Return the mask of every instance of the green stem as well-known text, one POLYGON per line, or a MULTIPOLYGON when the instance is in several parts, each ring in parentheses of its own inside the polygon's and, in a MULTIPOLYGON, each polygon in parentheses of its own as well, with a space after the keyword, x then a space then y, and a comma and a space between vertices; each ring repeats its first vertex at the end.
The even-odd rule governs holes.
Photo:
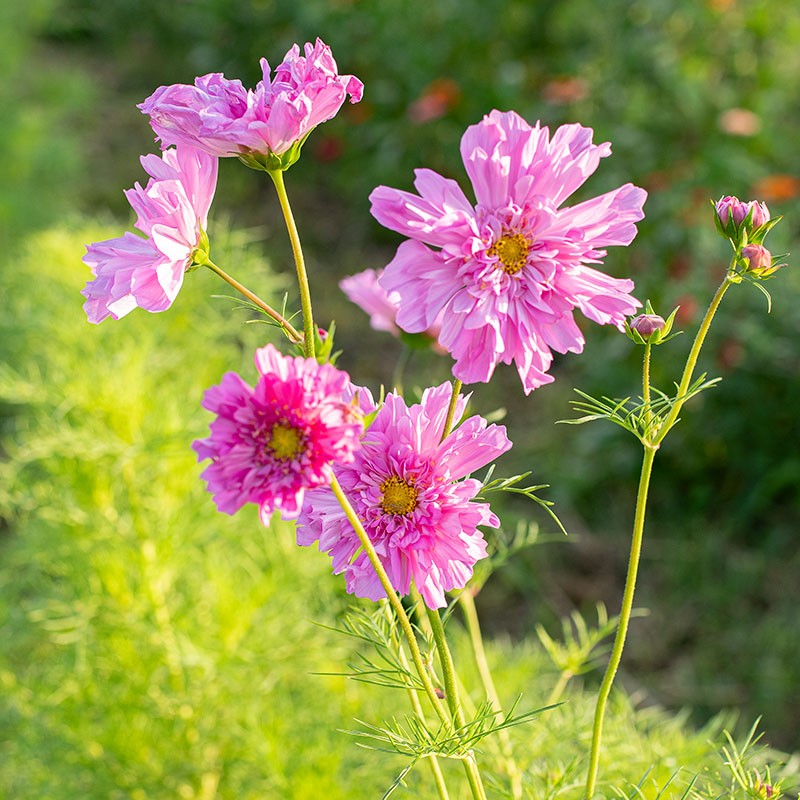
POLYGON ((644 454, 637 497, 633 534, 626 582, 617 630, 611 655, 598 695, 594 718, 592 743, 590 754, 590 763, 585 792, 585 800, 590 800, 594 793, 599 763, 599 752, 605 706, 621 659, 633 604, 633 599, 642 543, 647 497, 653 462, 657 447, 645 444, 644 454))
MULTIPOLYGON (((730 269, 725 278, 718 288, 705 315, 694 341, 688 357, 677 393, 677 398, 681 398, 688 391, 700 351, 712 321, 722 299, 729 286, 735 282, 730 279, 730 269)), ((663 440, 676 421, 685 401, 677 399, 670 412, 660 427, 658 432, 653 439, 653 445, 657 447, 663 440)))
POLYGON ((451 431, 453 425, 455 412, 459 394, 462 387, 462 382, 456 378, 453 383, 452 392, 441 440, 442 441, 448 436, 451 431))
MULTIPOLYGON (((431 609, 426 607, 427 615, 430 622, 443 674, 447 702, 454 722, 457 729, 463 728, 466 722, 461 708, 453 659, 447 642, 438 609, 431 609)), ((470 754, 464 761, 467 778, 475 800, 486 800, 486 795, 474 757, 470 754)))
MULTIPOLYGON (((499 716, 502 712, 502 707, 492 677, 484 647, 476 608, 473 593, 468 589, 464 589, 458 597, 464 616, 481 680, 494 712, 499 716)), ((507 730, 501 729, 498 733, 507 772, 511 781, 513 799, 518 800, 522 799, 522 786, 520 772, 513 758, 511 744, 507 730)))
POLYGON ((313 320, 309 283, 299 237, 292 213, 285 187, 282 170, 269 170, 268 172, 275 186, 291 243, 294 258, 297 272, 304 326, 304 355, 308 358, 314 358, 316 333, 313 320))
POLYGON ((334 475, 331 482, 331 488, 360 540, 361 544, 378 576, 389 601, 396 614, 398 621, 407 641, 412 659, 426 693, 436 713, 448 729, 452 730, 452 725, 445 709, 438 697, 422 658, 413 629, 405 610, 397 595, 374 547, 363 525, 334 475))
POLYGON ((211 261, 207 259, 202 265, 209 268, 262 310, 282 327, 288 335, 289 340, 297 344, 302 343, 303 339, 303 335, 296 330, 281 314, 272 308, 270 306, 211 261))
POLYGON ((643 401, 645 405, 645 428, 649 436, 650 426, 652 422, 652 410, 649 406, 651 397, 650 376, 650 366, 652 343, 646 341, 643 362, 643 401))
MULTIPOLYGON (((440 800, 449 800, 449 795, 439 761, 435 755, 428 756, 440 800)), ((404 682, 406 682, 411 703, 415 712, 420 719, 424 721, 424 713, 416 691, 409 677, 404 675, 404 682)), ((392 640, 397 650, 399 660, 406 672, 410 669, 402 643, 396 636, 394 627, 392 625, 392 640)), ((385 609, 390 622, 394 621, 392 611, 386 603, 385 609)))

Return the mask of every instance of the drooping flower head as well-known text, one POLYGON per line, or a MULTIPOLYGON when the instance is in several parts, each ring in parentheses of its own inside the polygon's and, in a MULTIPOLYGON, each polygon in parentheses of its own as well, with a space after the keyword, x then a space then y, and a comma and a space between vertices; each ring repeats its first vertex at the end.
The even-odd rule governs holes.
MULTIPOLYGON (((463 587, 471 577, 474 563, 486 555, 486 545, 478 525, 499 526, 499 522, 486 503, 472 501, 482 486, 479 481, 464 476, 489 463, 512 446, 502 426, 489 425, 478 415, 470 417, 440 442, 451 394, 449 383, 425 391, 420 404, 409 406, 395 392, 389 395, 363 438, 362 445, 351 464, 335 467, 337 478, 362 521, 396 591, 407 595, 412 578, 429 608, 437 608, 446 605, 444 592, 463 587)), ((320 550, 331 553, 334 573, 345 573, 348 592, 377 601, 386 594, 354 531, 330 489, 317 489, 307 494, 297 533, 298 544, 309 545, 316 541, 320 550)), ((459 397, 454 418, 462 416, 467 399, 459 397)))
POLYGON ((263 77, 254 90, 245 89, 240 81, 227 79, 218 72, 197 78, 193 86, 179 84, 161 87, 138 107, 150 117, 151 125, 164 146, 181 142, 190 144, 216 156, 281 156, 299 147, 313 128, 335 116, 349 93, 352 103, 360 101, 364 86, 355 76, 338 74, 338 69, 329 47, 318 38, 314 45, 306 43, 303 56, 297 44, 290 49, 272 77, 269 62, 261 58, 263 77))
POLYGON ((117 320, 138 306, 152 312, 163 311, 171 305, 180 290, 186 269, 190 266, 197 251, 208 244, 204 241, 208 212, 215 192, 218 159, 191 147, 182 146, 164 151, 160 157, 152 154, 141 157, 142 166, 151 178, 143 189, 139 183, 124 193, 137 215, 135 225, 147 238, 126 233, 121 237, 89 245, 83 260, 95 276, 81 292, 87 299, 83 306, 91 323, 98 323, 110 315, 117 320))
POLYGON ((202 406, 218 416, 210 425, 210 437, 192 443, 200 461, 211 458, 212 462, 202 473, 219 511, 232 515, 248 501, 259 505, 261 521, 267 526, 272 511, 278 509, 284 519, 293 519, 299 514, 305 491, 325 484, 331 480, 331 462, 347 463, 352 461, 363 430, 363 413, 349 402, 353 395, 348 375, 328 364, 321 365, 314 359, 283 356, 270 344, 256 351, 255 360, 260 377, 254 388, 234 372, 226 372, 220 384, 207 389, 202 406))
POLYGON ((466 130, 461 143, 461 154, 478 202, 473 207, 456 182, 427 169, 416 170, 415 194, 381 186, 371 192, 372 213, 381 224, 407 236, 379 282, 401 296, 397 324, 409 332, 423 331, 443 312, 442 330, 438 341, 457 359, 452 373, 464 382, 489 381, 497 364, 515 362, 526 393, 553 380, 547 373, 552 361, 552 352, 581 352, 585 341, 572 316, 576 308, 591 320, 624 329, 625 317, 642 304, 631 296, 633 281, 612 278, 587 265, 601 262, 609 245, 628 245, 636 234, 647 192, 630 184, 568 208, 561 205, 597 168, 600 158, 610 155, 610 144, 592 145, 592 130, 576 124, 560 126, 551 138, 547 127, 531 126, 514 112, 493 112, 466 130))
MULTIPOLYGON (((350 300, 370 315, 370 325, 375 330, 387 331, 397 338, 402 333, 395 323, 401 296, 396 292, 389 292, 380 285, 379 280, 384 270, 367 269, 361 272, 343 279, 338 284, 350 300)), ((423 334, 435 342, 441 330, 441 313, 423 334)))

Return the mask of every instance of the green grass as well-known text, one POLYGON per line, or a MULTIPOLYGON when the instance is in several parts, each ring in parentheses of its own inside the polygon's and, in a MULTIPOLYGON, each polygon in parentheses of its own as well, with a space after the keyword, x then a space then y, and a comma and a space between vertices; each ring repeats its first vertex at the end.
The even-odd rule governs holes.
MULTIPOLYGON (((154 316, 138 309, 122 320, 95 327, 86 323, 78 293, 89 273, 79 261, 84 243, 119 234, 121 229, 76 221, 33 235, 3 269, 6 300, 0 309, 0 416, 3 456, 0 466, 0 618, 4 645, 0 651, 0 798, 23 800, 59 799, 256 798, 378 798, 404 766, 403 758, 366 752, 338 730, 355 728, 354 717, 374 723, 408 711, 405 695, 315 673, 340 672, 354 655, 350 641, 312 623, 333 624, 350 602, 324 555, 294 546, 291 526, 277 522, 265 530, 250 507, 231 518, 217 513, 202 484, 190 442, 206 433, 209 415, 199 407, 203 391, 230 368, 253 380, 252 350, 276 335, 262 325, 242 326, 243 312, 207 295, 225 291, 215 277, 201 270, 191 274, 172 309, 154 316)), ((616 693, 607 724, 602 776, 607 794, 613 785, 626 795, 646 775, 641 792, 653 798, 679 767, 684 768, 664 796, 680 796, 691 776, 720 763, 708 738, 719 726, 696 732, 683 721, 616 693)), ((579 797, 592 715, 592 695, 575 683, 567 692, 566 703, 513 732, 515 750, 535 797, 579 797)), ((542 706, 557 676, 538 643, 501 639, 488 643, 502 699, 509 704, 522 692, 521 710, 542 706)), ((214 254, 269 295, 281 286, 247 241, 217 225, 214 254)), ((463 678, 476 702, 482 698, 459 625, 451 627, 463 678)), ((434 789, 422 764, 394 797, 431 797, 434 789)), ((454 799, 466 797, 457 765, 447 764, 454 799)))

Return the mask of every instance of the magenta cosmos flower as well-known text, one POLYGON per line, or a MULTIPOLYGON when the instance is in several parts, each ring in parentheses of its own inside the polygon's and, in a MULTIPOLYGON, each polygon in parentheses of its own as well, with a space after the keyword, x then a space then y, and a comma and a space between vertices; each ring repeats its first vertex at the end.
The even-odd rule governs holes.
MULTIPOLYGON (((503 426, 489 425, 479 416, 472 416, 440 443, 452 389, 448 383, 424 392, 421 403, 408 407, 399 395, 390 393, 365 435, 351 465, 335 467, 336 476, 363 523, 396 591, 407 595, 412 578, 429 608, 445 606, 445 591, 462 588, 471 577, 474 563, 486 555, 486 543, 477 525, 499 526, 499 522, 486 503, 472 502, 482 483, 465 477, 511 448, 503 426)), ((354 531, 330 488, 309 491, 299 520, 297 539, 300 546, 319 542, 319 550, 331 553, 335 573, 345 572, 348 592, 377 601, 386 595, 354 531)), ((462 416, 467 398, 459 397, 455 418, 462 416)))
POLYGON ((401 295, 397 324, 409 332, 423 331, 443 312, 442 330, 438 341, 457 359, 452 373, 466 383, 489 381, 497 364, 515 362, 526 393, 553 380, 548 374, 553 352, 581 352, 585 341, 573 318, 574 308, 601 325, 611 323, 624 331, 625 317, 642 304, 631 296, 633 281, 612 278, 587 265, 601 262, 609 245, 628 245, 635 236, 647 192, 630 184, 571 207, 560 207, 610 153, 610 144, 592 145, 592 130, 576 124, 560 126, 550 139, 548 128, 532 127, 515 113, 494 111, 464 133, 460 150, 478 202, 474 208, 456 182, 427 169, 416 170, 415 194, 381 186, 371 192, 372 213, 381 224, 408 237, 382 275, 381 285, 401 295))
POLYGON ((121 237, 89 245, 83 260, 95 276, 81 292, 87 299, 83 307, 90 322, 99 323, 108 316, 119 319, 137 306, 152 312, 164 311, 172 304, 182 285, 185 272, 202 243, 209 209, 215 192, 218 160, 194 148, 179 147, 164 152, 160 157, 152 154, 141 157, 142 166, 151 177, 144 189, 139 183, 124 193, 137 215, 135 226, 148 238, 143 238, 127 232, 121 237))
POLYGON ((348 375, 328 364, 320 365, 313 359, 283 356, 271 344, 256 350, 255 361, 260 377, 254 389, 233 371, 224 375, 221 384, 206 390, 202 406, 218 416, 210 425, 210 437, 192 443, 199 460, 212 459, 202 475, 219 511, 232 515, 248 501, 258 504, 262 523, 268 525, 273 510, 278 509, 284 519, 294 519, 301 510, 305 490, 328 483, 332 477, 331 462, 351 462, 363 431, 363 413, 348 401, 353 397, 348 375))
POLYGON ((179 143, 190 144, 216 156, 234 156, 242 154, 281 155, 305 138, 313 128, 335 116, 349 93, 352 104, 361 100, 364 85, 352 75, 340 75, 329 47, 317 38, 315 45, 306 44, 304 57, 296 44, 289 51, 271 79, 269 62, 261 58, 263 77, 254 90, 246 90, 239 80, 228 80, 218 72, 196 78, 194 86, 180 84, 161 87, 138 107, 150 117, 151 125, 164 146, 179 143))
MULTIPOLYGON (((379 280, 384 270, 367 269, 361 272, 343 279, 338 284, 351 301, 357 305, 370 316, 370 325, 374 330, 387 331, 397 338, 402 333, 395 323, 401 296, 396 292, 389 292, 380 285, 379 280)), ((438 337, 441 329, 441 313, 423 334, 435 341, 438 337)))

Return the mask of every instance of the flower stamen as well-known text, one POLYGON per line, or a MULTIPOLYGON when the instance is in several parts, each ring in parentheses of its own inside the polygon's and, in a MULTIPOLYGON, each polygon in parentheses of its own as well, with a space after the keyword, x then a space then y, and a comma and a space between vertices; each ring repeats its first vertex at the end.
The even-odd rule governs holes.
POLYGON ((396 476, 391 476, 379 486, 382 493, 380 505, 385 512, 394 515, 406 515, 410 513, 416 508, 418 492, 413 485, 396 476))
POLYGON ((522 233, 506 233, 486 251, 488 256, 496 256, 499 260, 498 267, 510 275, 517 274, 527 262, 531 242, 522 233))
POLYGON ((302 452, 304 443, 304 435, 297 429, 284 423, 277 422, 273 425, 266 444, 267 449, 277 460, 290 460, 296 457, 302 452))

